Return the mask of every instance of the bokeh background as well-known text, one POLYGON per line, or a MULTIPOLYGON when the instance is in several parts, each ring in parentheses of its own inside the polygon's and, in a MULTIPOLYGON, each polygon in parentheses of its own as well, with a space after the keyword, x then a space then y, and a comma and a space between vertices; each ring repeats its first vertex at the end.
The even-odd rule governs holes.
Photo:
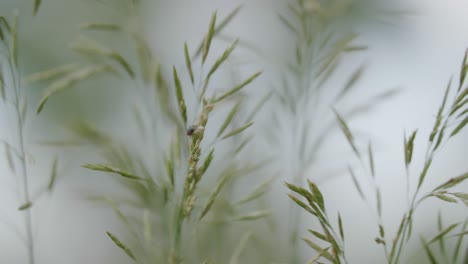
MULTIPOLYGON (((403 135, 419 127, 414 166, 419 169, 423 164, 425 145, 449 78, 458 72, 462 57, 468 45, 468 1, 411 0, 403 2, 367 1, 380 8, 401 11, 384 15, 369 7, 367 13, 343 14, 349 16, 337 25, 344 30, 352 29, 359 33, 358 42, 369 46, 368 50, 346 57, 326 87, 342 86, 351 71, 364 62, 367 66, 350 102, 358 101, 375 92, 397 86, 402 88, 399 93, 364 115, 350 121, 350 127, 360 135, 364 147, 369 139, 374 143, 378 183, 382 188, 385 223, 388 227, 387 233, 394 232, 405 208, 405 178, 403 158, 403 135)), ((127 111, 132 104, 131 87, 117 80, 93 80, 56 96, 39 116, 33 115, 27 131, 30 150, 34 158, 31 186, 38 188, 48 179, 51 161, 58 154, 60 178, 53 193, 42 196, 33 210, 37 263, 132 263, 105 235, 106 230, 125 231, 110 209, 85 199, 86 195, 98 192, 120 193, 109 177, 80 168, 81 164, 100 159, 91 149, 45 147, 38 142, 71 136, 63 126, 79 119, 87 120, 132 141, 139 136, 126 128, 125 121, 132 118, 127 111)), ((263 74, 247 91, 248 102, 255 102, 280 81, 284 61, 294 57, 294 46, 291 35, 278 18, 278 13, 286 13, 285 1, 268 0, 234 1, 156 1, 144 1, 137 12, 145 35, 152 50, 166 68, 168 76, 172 64, 182 69, 184 64, 183 49, 184 40, 194 48, 205 34, 212 12, 216 10, 221 18, 242 3, 241 11, 225 30, 225 37, 217 40, 212 52, 220 53, 229 42, 227 37, 239 37, 244 45, 239 45, 234 66, 240 69, 236 74, 225 74, 214 81, 214 86, 235 80, 246 71, 263 69, 263 74)), ((125 1, 59 0, 44 1, 37 17, 32 17, 32 1, 1 0, 0 15, 7 16, 17 10, 20 16, 20 54, 21 70, 25 75, 79 59, 69 48, 69 43, 80 34, 79 24, 92 21, 121 21, 125 19, 125 1)), ((346 165, 356 163, 342 134, 337 130, 319 154, 318 165, 305 173, 306 177, 318 182, 324 194, 330 212, 340 211, 344 221, 347 239, 347 253, 351 263, 383 263, 384 259, 380 248, 374 241, 377 231, 373 215, 360 199, 346 171, 346 165)), ((250 177, 265 179, 264 174, 279 174, 277 179, 266 199, 278 224, 270 248, 284 248, 288 241, 280 241, 288 232, 287 223, 291 204, 282 181, 290 181, 287 168, 291 150, 282 145, 274 146, 262 137, 267 129, 272 129, 272 114, 278 106, 270 102, 258 115, 253 129, 255 150, 245 154, 247 159, 256 160, 264 153, 282 153, 267 169, 250 177)), ((26 263, 25 249, 14 228, 23 229, 15 179, 10 176, 6 161, 2 157, 0 164, 0 263, 26 263)), ((427 189, 468 170, 468 137, 465 130, 440 152, 428 176, 427 189)), ((429 237, 436 233, 437 214, 440 209, 446 222, 466 220, 467 207, 434 201, 422 205, 415 219, 414 231, 429 237)), ((425 262, 419 243, 413 243, 406 259, 408 263, 425 262)), ((129 41, 110 34, 100 38, 125 51, 129 41)), ((26 89, 32 105, 36 105, 41 95, 41 86, 32 85, 26 89)), ((301 234, 308 236, 306 230, 315 224, 310 216, 302 214, 301 234)), ((8 135, 11 128, 7 118, 1 118, 2 135, 8 135)), ((315 254, 300 242, 303 261, 315 254)), ((237 186, 241 190, 252 185, 248 180, 237 186)), ((291 136, 285 133, 279 138, 287 141, 291 136)), ((466 183, 457 188, 464 192, 468 187, 466 183)), ((320 126, 323 122, 316 120, 313 126, 320 126)), ((286 261, 280 257, 278 264, 286 261)))

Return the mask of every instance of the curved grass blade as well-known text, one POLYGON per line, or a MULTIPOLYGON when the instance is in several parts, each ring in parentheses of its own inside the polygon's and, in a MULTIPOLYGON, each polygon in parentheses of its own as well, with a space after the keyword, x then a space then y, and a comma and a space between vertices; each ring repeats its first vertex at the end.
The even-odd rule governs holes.
POLYGON ((189 73, 190 79, 193 86, 194 83, 194 76, 191 61, 188 49, 187 42, 185 42, 184 45, 184 51, 186 66, 189 73))
POLYGON ((202 61, 203 65, 207 57, 215 31, 216 17, 216 13, 215 11, 212 15, 211 19, 207 36, 205 39, 203 47, 202 61))
MULTIPOLYGON (((241 5, 237 7, 230 13, 216 26, 213 36, 214 36, 218 35, 237 14, 240 10, 242 6, 241 5)), ((197 49, 197 50, 193 56, 192 59, 193 60, 199 56, 202 53, 206 37, 205 37, 200 44, 197 49)))
POLYGON ((251 123, 248 123, 228 133, 220 139, 224 139, 223 140, 236 135, 242 132, 248 128, 253 124, 253 122, 249 122, 251 123))
POLYGON ((173 66, 173 75, 176 91, 177 102, 179 107, 179 110, 181 114, 184 124, 187 124, 187 119, 186 106, 183 94, 182 87, 181 83, 176 70, 175 66, 173 66))
POLYGON ((229 90, 219 97, 215 99, 214 98, 214 103, 220 102, 221 101, 234 94, 243 88, 257 78, 262 72, 263 71, 259 71, 251 76, 247 79, 245 81, 229 90))
POLYGON ((42 1, 40 0, 34 0, 33 14, 34 16, 37 15, 39 9, 42 1))
POLYGON ((93 65, 81 69, 71 73, 63 78, 58 80, 53 83, 45 90, 44 95, 41 100, 37 108, 37 113, 40 113, 43 109, 44 106, 50 97, 60 92, 65 90, 82 81, 98 74, 109 69, 109 65, 93 65))
POLYGON ((106 172, 115 173, 125 178, 130 179, 139 180, 143 180, 145 179, 138 176, 137 176, 123 170, 121 170, 117 168, 105 165, 95 164, 86 164, 81 167, 83 167, 92 170, 106 172))
POLYGON ((136 259, 134 255, 130 249, 125 245, 114 235, 108 231, 106 231, 106 233, 109 237, 115 244, 118 247, 129 257, 133 260, 136 261, 136 259))

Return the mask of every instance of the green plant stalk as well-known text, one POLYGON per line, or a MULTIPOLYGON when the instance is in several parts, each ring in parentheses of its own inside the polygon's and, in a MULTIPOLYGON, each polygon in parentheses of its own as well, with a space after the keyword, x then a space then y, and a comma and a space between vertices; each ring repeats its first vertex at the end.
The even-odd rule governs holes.
POLYGON ((204 128, 207 123, 209 114, 214 106, 204 99, 203 102, 203 109, 199 117, 199 122, 195 131, 191 136, 191 140, 190 151, 188 161, 188 170, 184 185, 184 188, 180 205, 177 211, 174 244, 171 256, 170 263, 180 263, 180 249, 181 245, 180 244, 184 219, 190 215, 193 205, 193 199, 195 199, 194 192, 195 192, 197 183, 201 180, 202 174, 201 176, 198 170, 198 164, 201 154, 201 145, 204 135, 204 128))
MULTIPOLYGON (((14 70, 15 68, 15 64, 12 58, 10 57, 9 61, 12 77, 13 84, 13 88, 15 95, 15 107, 17 126, 19 139, 19 150, 21 165, 21 175, 23 179, 24 204, 30 203, 30 194, 28 177, 28 173, 26 161, 26 153, 24 141, 24 126, 23 128, 24 121, 21 113, 20 104, 20 97, 17 77, 14 70)), ((29 208, 24 211, 25 217, 25 221, 26 239, 28 255, 28 264, 35 264, 34 251, 34 245, 32 229, 32 218, 31 209, 29 208)))

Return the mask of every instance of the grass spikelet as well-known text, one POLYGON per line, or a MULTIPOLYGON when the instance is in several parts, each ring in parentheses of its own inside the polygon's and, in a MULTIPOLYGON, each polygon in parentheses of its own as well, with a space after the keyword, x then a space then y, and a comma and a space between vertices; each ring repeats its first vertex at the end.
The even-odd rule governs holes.
POLYGON ((85 30, 108 31, 111 32, 120 31, 121 29, 121 27, 119 25, 110 23, 90 22, 91 23, 84 23, 80 25, 80 29, 85 30))
POLYGON ((351 91, 352 89, 355 85, 361 78, 365 70, 365 65, 361 65, 360 67, 355 70, 351 76, 347 81, 335 100, 336 101, 338 101, 351 91))
POLYGON ((187 43, 185 41, 184 46, 184 53, 186 65, 187 69, 189 73, 190 79, 193 86, 194 83, 194 76, 193 72, 192 65, 190 57, 187 43))
POLYGON ((182 86, 176 70, 175 66, 173 66, 173 75, 176 91, 176 95, 177 101, 182 118, 184 124, 187 124, 187 119, 186 106, 185 101, 183 95, 182 86))
POLYGON ((2 100, 5 100, 6 98, 5 88, 4 81, 3 72, 1 68, 1 63, 0 65, 0 98, 1 96, 2 100))
POLYGON ((248 123, 228 133, 222 137, 223 140, 236 135, 242 132, 248 128, 253 124, 253 122, 249 122, 251 123, 248 123))
POLYGON ((58 67, 43 71, 32 74, 26 77, 26 82, 29 83, 44 81, 46 81, 65 75, 70 73, 78 69, 80 65, 76 64, 66 64, 68 65, 63 65, 58 67))
POLYGON ((219 193, 225 185, 230 177, 226 176, 221 179, 221 180, 217 185, 215 188, 208 201, 201 213, 199 219, 200 220, 208 213, 211 207, 215 201, 219 193))
POLYGON ((33 204, 31 204, 33 203, 29 201, 25 203, 18 207, 19 212, 20 211, 23 211, 28 209, 32 207, 33 204))
POLYGON ((11 26, 10 53, 11 59, 15 68, 18 64, 18 16, 19 15, 15 14, 13 19, 12 28, 11 26))
POLYGON ((307 245, 313 249, 318 252, 323 252, 322 256, 333 263, 334 259, 330 253, 326 250, 311 240, 306 238, 303 238, 303 241, 305 241, 307 245))
POLYGON ((105 172, 114 173, 115 173, 123 177, 129 179, 138 180, 142 180, 144 179, 140 177, 132 174, 123 170, 113 167, 105 165, 95 164, 86 164, 81 167, 83 167, 92 170, 105 172))
POLYGON ((423 238, 421 237, 420 239, 423 246, 425 252, 431 264, 436 264, 438 263, 434 255, 429 246, 423 238))
POLYGON ((106 231, 106 233, 109 237, 115 244, 118 247, 129 257, 133 260, 136 261, 136 259, 134 255, 130 249, 125 245, 114 235, 108 231, 106 231))
POLYGON ((232 95, 240 90, 257 78, 262 72, 260 71, 247 78, 245 81, 229 90, 219 97, 217 97, 214 101, 214 103, 216 103, 221 101, 232 95))
POLYGON ((451 131, 450 137, 452 137, 459 133, 468 123, 468 116, 466 116, 457 126, 452 132, 451 131))
POLYGON ((217 137, 220 137, 229 125, 238 111, 241 103, 241 101, 240 101, 236 103, 227 116, 225 120, 221 126, 217 134, 217 137))
POLYGON ((238 264, 243 262, 239 262, 240 255, 246 246, 246 245, 252 234, 250 231, 247 231, 242 237, 233 254, 230 259, 229 264, 238 264))
POLYGON ((115 62, 121 66, 124 70, 132 79, 135 78, 135 73, 131 66, 123 56, 118 52, 104 46, 98 43, 91 39, 81 36, 80 39, 72 44, 72 48, 78 52, 87 55, 94 57, 103 57, 115 62))
POLYGON ((417 132, 417 130, 415 130, 411 135, 408 140, 405 144, 404 148, 405 150, 405 162, 407 168, 411 162, 413 153, 414 144, 414 140, 416 136, 417 132))
POLYGON ((65 90, 82 81, 98 74, 109 69, 108 65, 91 65, 78 70, 73 72, 66 76, 54 82, 44 91, 44 95, 41 100, 37 108, 37 113, 40 113, 43 109, 44 106, 48 100, 51 96, 65 90))
POLYGON ((424 168, 421 174, 420 175, 418 182, 418 186, 417 188, 419 189, 424 181, 425 177, 432 162, 432 159, 430 159, 426 161, 424 168))
POLYGON ((208 33, 204 41, 202 59, 202 63, 204 63, 207 57, 215 31, 216 19, 216 13, 215 11, 212 15, 209 27, 208 33))
MULTIPOLYGON (((237 14, 240 10, 242 6, 241 5, 237 7, 232 11, 216 26, 213 36, 215 36, 219 34, 232 20, 237 14)), ((193 59, 197 57, 202 53, 205 42, 206 37, 205 37, 198 47, 196 53, 194 54, 193 59)))
POLYGON ((276 177, 273 177, 265 181, 258 186, 249 194, 240 200, 235 204, 240 205, 247 203, 260 197, 266 193, 269 189, 273 183, 275 181, 276 177))
POLYGON ((373 155, 372 146, 370 142, 368 146, 369 163, 371 174, 372 177, 375 178, 375 172, 374 159, 373 155))
POLYGON ((360 154, 356 146, 355 145, 354 138, 346 122, 342 117, 337 111, 333 109, 334 112, 339 122, 339 125, 342 131, 345 135, 348 142, 352 148, 355 154, 359 157, 360 157, 360 154))
POLYGON ((232 221, 253 221, 261 219, 267 217, 271 215, 271 212, 268 210, 259 210, 254 212, 239 216, 234 218, 232 221))
POLYGON ((205 159, 202 166, 198 169, 198 174, 201 175, 197 177, 200 177, 205 173, 209 167, 214 157, 214 149, 212 149, 209 153, 207 157, 205 159))
POLYGON ((34 0, 33 14, 34 16, 37 15, 38 12, 41 4, 42 0, 34 0))
POLYGON ((348 170, 351 176, 352 180, 353 183, 360 196, 363 200, 365 200, 365 196, 364 195, 357 179, 351 167, 349 166, 348 165, 348 170))
POLYGON ((58 159, 56 156, 55 159, 53 161, 52 166, 51 173, 48 185, 47 187, 48 191, 52 191, 55 184, 58 172, 57 173, 58 165, 58 159))
POLYGON ((239 40, 237 38, 231 45, 231 46, 227 48, 219 58, 218 58, 210 69, 206 77, 202 91, 199 98, 203 98, 209 83, 211 77, 216 71, 228 58, 237 45, 237 44, 239 40))
POLYGON ((343 227, 342 220, 340 213, 338 213, 338 220, 339 232, 342 240, 344 241, 344 231, 343 227))
POLYGON ((438 111, 438 112, 434 126, 429 138, 430 142, 434 142, 433 141, 437 133, 442 120, 442 118, 443 110, 444 110, 448 95, 451 86, 452 80, 452 78, 451 78, 446 88, 443 101, 438 111))
POLYGON ((465 180, 468 179, 468 172, 454 178, 451 178, 451 179, 435 188, 433 192, 439 190, 451 188, 461 183, 465 180))

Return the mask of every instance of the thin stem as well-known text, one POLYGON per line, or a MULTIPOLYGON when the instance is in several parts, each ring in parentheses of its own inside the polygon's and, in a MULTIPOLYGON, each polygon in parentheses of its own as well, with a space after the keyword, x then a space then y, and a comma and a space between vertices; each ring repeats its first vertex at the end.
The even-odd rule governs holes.
MULTIPOLYGON (((24 134, 23 119, 20 107, 20 98, 19 85, 16 74, 15 70, 15 65, 11 57, 9 59, 10 68, 12 76, 13 88, 15 99, 14 103, 15 107, 17 121, 17 125, 19 140, 19 150, 21 165, 21 176, 23 179, 23 186, 24 204, 29 203, 30 199, 28 174, 25 145, 24 138, 24 134)), ((31 209, 26 209, 24 213, 25 213, 25 219, 26 239, 28 254, 28 264, 34 264, 34 241, 32 229, 32 218, 31 209)))

